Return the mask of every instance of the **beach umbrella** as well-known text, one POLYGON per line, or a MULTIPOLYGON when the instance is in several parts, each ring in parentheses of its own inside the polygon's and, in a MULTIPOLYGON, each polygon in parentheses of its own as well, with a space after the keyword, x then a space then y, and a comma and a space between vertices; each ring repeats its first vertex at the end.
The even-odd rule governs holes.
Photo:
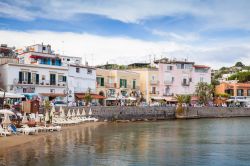
POLYGON ((60 110, 60 116, 61 118, 65 118, 65 112, 63 108, 62 107, 61 105, 60 110))
POLYGON ((28 120, 25 112, 24 115, 22 119, 22 123, 24 124, 28 122, 28 120))
POLYGON ((92 115, 92 111, 90 107, 88 115, 91 116, 92 115))
POLYGON ((84 107, 82 111, 82 116, 86 116, 86 113, 84 107))
POLYGON ((68 109, 67 117, 71 117, 72 116, 71 113, 70 109, 68 109))
POLYGON ((53 117, 55 112, 56 112, 55 109, 55 107, 53 105, 50 113, 50 116, 53 117))
POLYGON ((38 111, 36 114, 35 122, 38 122, 36 123, 40 122, 40 118, 38 114, 38 111))
POLYGON ((4 114, 4 119, 2 123, 3 124, 7 125, 11 123, 9 116, 9 114, 4 114))
POLYGON ((3 114, 14 115, 14 112, 10 111, 12 110, 5 109, 1 109, 0 112, 0 114, 3 114))
POLYGON ((72 112, 72 117, 75 117, 76 115, 74 108, 72 112))
POLYGON ((78 108, 77 113, 77 114, 75 115, 80 116, 80 110, 78 108))

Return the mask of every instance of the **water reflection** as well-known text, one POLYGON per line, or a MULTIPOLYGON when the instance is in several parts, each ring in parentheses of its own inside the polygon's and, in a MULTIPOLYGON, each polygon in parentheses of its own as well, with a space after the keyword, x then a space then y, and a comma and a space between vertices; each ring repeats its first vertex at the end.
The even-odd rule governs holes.
POLYGON ((15 148, 10 149, 5 153, 0 155, 0 162, 4 165, 49 165, 53 166, 66 165, 159 165, 248 165, 250 162, 248 155, 250 148, 250 130, 249 128, 250 122, 248 118, 243 118, 239 119, 214 119, 179 121, 149 122, 145 123, 106 124, 98 126, 92 126, 69 130, 54 134, 53 136, 46 136, 38 141, 34 142, 15 148))

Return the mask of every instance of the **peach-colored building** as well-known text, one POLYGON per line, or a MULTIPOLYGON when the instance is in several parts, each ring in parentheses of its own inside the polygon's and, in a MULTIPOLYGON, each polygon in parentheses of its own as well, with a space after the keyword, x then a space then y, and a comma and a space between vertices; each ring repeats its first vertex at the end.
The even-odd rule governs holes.
POLYGON ((196 85, 200 82, 206 82, 210 84, 211 82, 211 71, 210 67, 202 65, 195 65, 195 63, 194 62, 190 62, 186 60, 183 61, 171 60, 167 58, 162 59, 154 61, 157 65, 159 69, 159 96, 164 98, 168 101, 172 101, 173 100, 173 96, 177 94, 187 94, 192 95, 195 93, 195 89, 196 85))
POLYGON ((215 91, 216 94, 222 94, 226 93, 232 96, 250 96, 250 83, 238 83, 234 81, 228 82, 223 82, 216 86, 215 91))

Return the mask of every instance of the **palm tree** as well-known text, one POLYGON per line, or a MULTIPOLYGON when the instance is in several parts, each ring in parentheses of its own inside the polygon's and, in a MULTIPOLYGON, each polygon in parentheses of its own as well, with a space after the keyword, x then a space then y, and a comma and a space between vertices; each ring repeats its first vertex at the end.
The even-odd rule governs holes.
POLYGON ((88 105, 92 100, 91 92, 91 88, 88 88, 88 93, 85 94, 84 99, 86 104, 84 105, 88 106, 88 105))
POLYGON ((203 82, 201 82, 197 84, 195 93, 198 98, 200 104, 202 104, 207 105, 209 101, 211 101, 213 97, 214 90, 214 86, 210 84, 203 82))
POLYGON ((177 101, 177 114, 179 114, 183 112, 183 106, 182 106, 184 102, 185 104, 185 95, 176 95, 175 98, 177 101))

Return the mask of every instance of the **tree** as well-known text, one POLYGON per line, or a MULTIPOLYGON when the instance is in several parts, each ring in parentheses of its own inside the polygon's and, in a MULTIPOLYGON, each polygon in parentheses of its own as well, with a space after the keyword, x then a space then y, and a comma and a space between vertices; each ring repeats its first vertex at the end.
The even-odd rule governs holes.
POLYGON ((236 62, 235 67, 244 67, 245 65, 241 62, 236 62))
POLYGON ((201 82, 199 83, 198 83, 196 87, 195 94, 198 98, 199 103, 202 104, 207 105, 210 100, 212 100, 214 91, 214 86, 205 82, 201 82))
POLYGON ((84 97, 86 107, 87 105, 88 107, 89 103, 91 103, 92 99, 91 92, 91 88, 88 88, 88 93, 86 93, 84 97))
POLYGON ((234 74, 227 79, 232 80, 237 80, 241 83, 242 83, 250 81, 250 72, 237 72, 239 73, 234 74))

